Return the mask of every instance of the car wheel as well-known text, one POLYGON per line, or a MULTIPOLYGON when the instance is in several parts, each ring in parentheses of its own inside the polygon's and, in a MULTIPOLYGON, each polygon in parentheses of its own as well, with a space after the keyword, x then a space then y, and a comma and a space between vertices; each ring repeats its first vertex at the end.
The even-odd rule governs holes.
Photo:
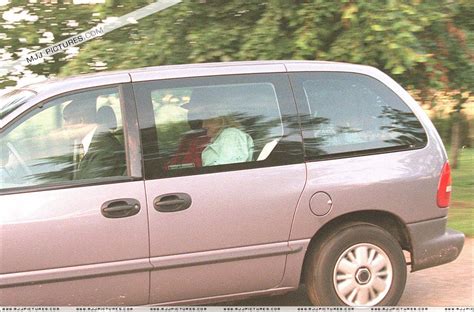
POLYGON ((314 245, 310 252, 304 277, 309 298, 314 305, 334 306, 339 305, 357 306, 396 305, 400 298, 405 287, 407 270, 403 252, 398 242, 385 230, 377 226, 366 223, 350 223, 331 233, 322 240, 314 245))

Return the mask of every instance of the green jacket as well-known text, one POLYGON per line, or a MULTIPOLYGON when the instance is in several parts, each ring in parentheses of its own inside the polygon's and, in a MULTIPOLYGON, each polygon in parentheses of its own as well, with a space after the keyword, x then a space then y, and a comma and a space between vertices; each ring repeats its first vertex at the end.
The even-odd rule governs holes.
POLYGON ((113 134, 107 131, 108 132, 101 132, 94 134, 94 136, 87 152, 79 164, 75 176, 75 180, 84 179, 88 179, 106 177, 121 176, 125 174, 126 167, 125 156, 125 152, 123 147, 113 135, 113 134))

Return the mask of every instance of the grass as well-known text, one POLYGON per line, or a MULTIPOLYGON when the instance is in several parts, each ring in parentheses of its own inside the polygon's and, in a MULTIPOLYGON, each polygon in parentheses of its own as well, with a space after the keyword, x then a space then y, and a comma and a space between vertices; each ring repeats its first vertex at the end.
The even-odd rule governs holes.
POLYGON ((449 210, 448 219, 448 227, 464 232, 466 236, 474 237, 474 148, 466 148, 461 151, 458 165, 458 168, 452 171, 453 186, 453 190, 451 202, 451 206, 449 210))

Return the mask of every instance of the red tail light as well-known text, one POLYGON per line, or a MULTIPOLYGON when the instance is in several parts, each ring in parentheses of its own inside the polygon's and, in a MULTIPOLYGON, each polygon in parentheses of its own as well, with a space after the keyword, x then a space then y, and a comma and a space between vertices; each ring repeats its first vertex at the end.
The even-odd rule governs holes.
POLYGON ((451 184, 452 180, 451 179, 451 171, 449 163, 450 162, 446 162, 443 167, 442 169, 438 187, 437 194, 437 204, 439 208, 445 208, 449 206, 451 197, 451 188, 452 190, 451 184))

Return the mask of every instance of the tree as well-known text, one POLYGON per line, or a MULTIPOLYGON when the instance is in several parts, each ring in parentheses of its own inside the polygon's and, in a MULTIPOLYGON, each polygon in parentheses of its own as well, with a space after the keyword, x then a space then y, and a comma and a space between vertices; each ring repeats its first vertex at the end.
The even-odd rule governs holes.
POLYGON ((427 30, 423 35, 421 42, 431 49, 431 56, 428 61, 426 67, 430 69, 429 76, 436 79, 436 84, 433 84, 439 89, 444 89, 451 92, 454 102, 452 115, 453 123, 451 131, 451 147, 450 160, 452 168, 458 168, 458 159, 461 142, 461 114, 466 102, 472 98, 474 87, 474 49, 472 37, 474 28, 472 17, 474 13, 474 3, 471 1, 460 1, 456 2, 450 2, 443 6, 443 18, 435 21, 427 30))
MULTIPOLYGON (((474 3, 468 0, 449 1, 445 0, 425 1, 351 1, 297 0, 289 1, 275 0, 264 2, 256 0, 242 1, 204 0, 196 1, 186 0, 178 5, 143 19, 139 23, 116 30, 81 46, 79 54, 70 60, 60 55, 56 56, 48 63, 32 67, 33 72, 65 75, 113 69, 123 69, 155 65, 240 60, 275 59, 296 59, 341 61, 372 65, 388 73, 405 87, 421 90, 421 95, 426 102, 432 99, 432 90, 448 90, 457 93, 453 116, 457 119, 473 89, 473 50, 472 43, 474 3)), ((21 5, 15 0, 9 7, 21 7, 33 10, 38 17, 38 21, 13 23, 14 28, 9 28, 0 33, 0 40, 5 43, 5 52, 15 52, 25 45, 35 48, 44 47, 38 40, 47 31, 52 31, 56 41, 93 26, 106 17, 122 15, 153 1, 109 0, 105 4, 85 7, 58 3, 54 12, 47 11, 54 6, 45 4, 21 5), (76 20, 81 26, 71 27, 70 19, 76 20), (26 43, 17 40, 24 37, 28 38, 26 43)), ((456 167, 457 153, 457 123, 453 125, 452 166, 456 167)), ((1 86, 12 82, 3 80, 1 86)))
MULTIPOLYGON (((5 59, 10 59, 15 60, 30 52, 38 50, 59 41, 88 29, 100 21, 94 14, 94 6, 88 5, 75 5, 61 1, 55 5, 49 2, 33 3, 17 0, 13 0, 8 6, 0 6, 0 32, 0 60, 5 59)), ((17 80, 26 73, 31 72, 48 76, 57 74, 64 65, 68 63, 67 55, 61 54, 56 54, 43 63, 29 67, 23 72, 12 72, 6 77, 0 77, 0 87, 15 85, 17 80)))

